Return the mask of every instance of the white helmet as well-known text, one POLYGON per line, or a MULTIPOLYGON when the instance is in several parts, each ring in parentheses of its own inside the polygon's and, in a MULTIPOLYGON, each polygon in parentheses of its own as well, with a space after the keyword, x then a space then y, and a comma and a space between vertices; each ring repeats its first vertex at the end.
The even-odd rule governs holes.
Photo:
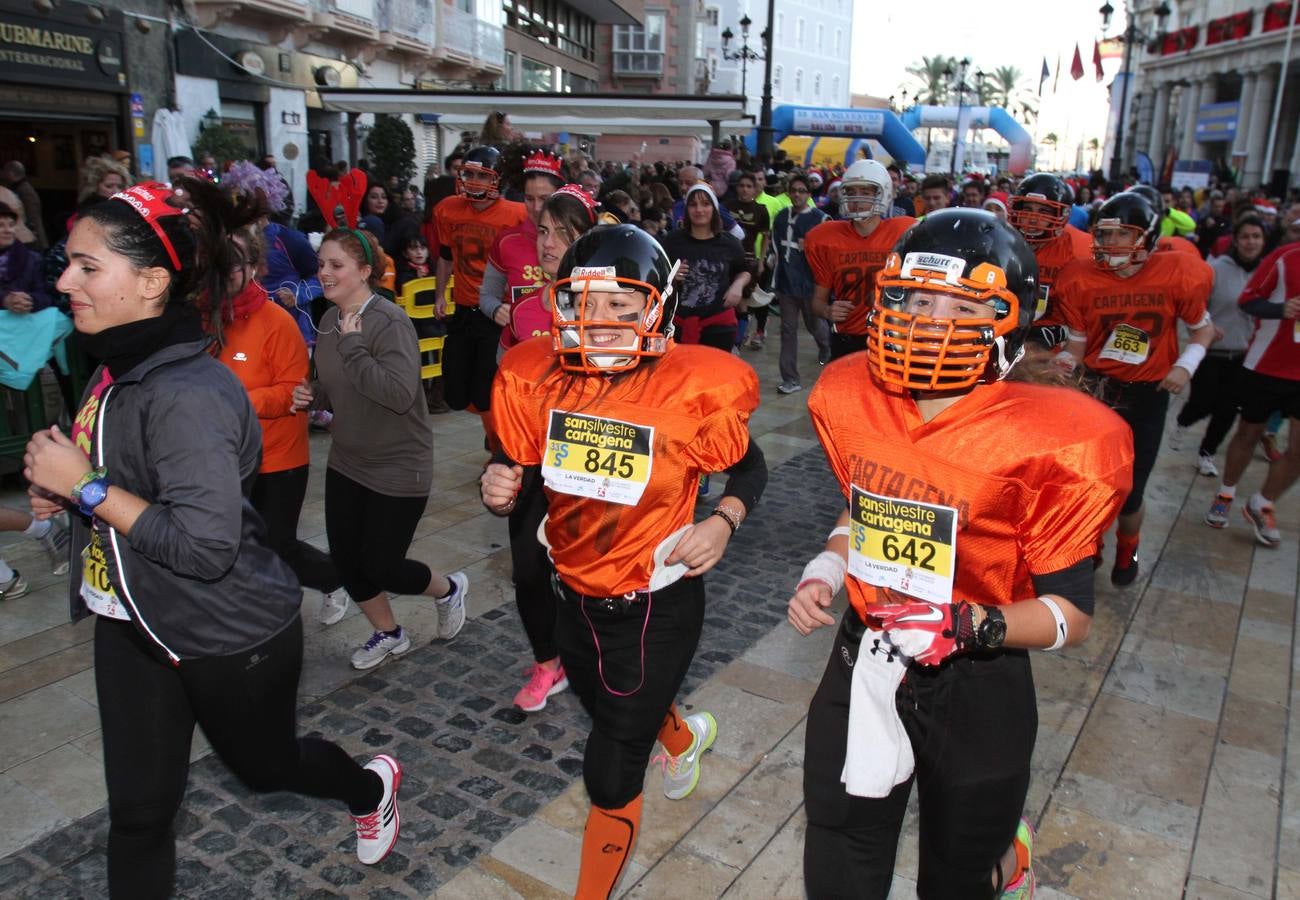
POLYGON ((876 160, 862 159, 855 162, 845 171, 840 185, 839 202, 841 216, 848 221, 886 215, 892 206, 894 192, 892 179, 884 166, 876 160), (875 188, 874 194, 860 190, 867 187, 875 188))

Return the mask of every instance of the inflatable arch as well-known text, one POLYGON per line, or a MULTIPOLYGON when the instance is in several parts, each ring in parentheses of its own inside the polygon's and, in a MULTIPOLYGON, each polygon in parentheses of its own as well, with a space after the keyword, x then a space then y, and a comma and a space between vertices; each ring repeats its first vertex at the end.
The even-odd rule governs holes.
MULTIPOLYGON (((926 150, 913 136, 910 129, 889 109, 856 109, 781 105, 772 110, 773 141, 777 144, 790 135, 801 135, 834 138, 873 139, 894 159, 915 168, 925 167, 926 150)), ((867 146, 867 140, 854 140, 845 155, 846 164, 857 158, 858 148, 867 146)), ((746 144, 752 154, 757 148, 757 129, 746 138, 746 144)))
MULTIPOLYGON (((960 111, 963 134, 971 128, 991 128, 1006 140, 1010 147, 1007 170, 1016 175, 1022 175, 1029 168, 1032 152, 1032 140, 1030 135, 1003 107, 963 106, 960 111)), ((901 125, 910 132, 915 129, 932 127, 952 128, 958 125, 958 107, 913 106, 901 115, 901 125)), ((959 156, 954 167, 960 171, 962 162, 959 156)))

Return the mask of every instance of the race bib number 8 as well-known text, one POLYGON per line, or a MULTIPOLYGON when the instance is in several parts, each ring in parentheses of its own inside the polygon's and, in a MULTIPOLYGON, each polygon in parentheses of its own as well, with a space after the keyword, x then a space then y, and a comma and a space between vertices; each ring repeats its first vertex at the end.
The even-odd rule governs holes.
POLYGON ((546 486, 561 493, 630 506, 638 503, 648 483, 653 465, 654 427, 584 414, 552 410, 548 426, 547 445, 542 471, 546 486))
POLYGON ((1150 339, 1147 333, 1140 329, 1128 324, 1119 324, 1113 330, 1098 358, 1112 360, 1128 364, 1140 364, 1146 361, 1150 347, 1150 339))
POLYGON ((955 560, 957 512, 954 508, 875 495, 853 486, 851 496, 849 573, 864 583, 901 592, 911 597, 936 603, 951 602, 955 560))

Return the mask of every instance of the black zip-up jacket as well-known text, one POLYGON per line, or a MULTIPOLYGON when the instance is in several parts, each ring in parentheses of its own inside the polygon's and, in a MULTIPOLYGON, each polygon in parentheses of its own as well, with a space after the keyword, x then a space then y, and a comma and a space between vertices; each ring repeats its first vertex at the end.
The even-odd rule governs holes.
MULTIPOLYGON (((266 543, 264 524, 248 499, 261 460, 261 430, 247 394, 235 375, 207 352, 204 340, 166 346, 116 379, 103 393, 95 416, 92 464, 107 466, 109 482, 149 502, 126 537, 96 518, 112 585, 138 630, 171 661, 232 654, 256 646, 276 634, 298 616, 302 589, 291 570, 266 543)), ((73 574, 69 584, 73 621, 90 614, 81 597, 81 552, 89 542, 90 520, 75 511, 71 513, 73 574)), ((102 373, 97 370, 90 385, 98 384, 102 373)))

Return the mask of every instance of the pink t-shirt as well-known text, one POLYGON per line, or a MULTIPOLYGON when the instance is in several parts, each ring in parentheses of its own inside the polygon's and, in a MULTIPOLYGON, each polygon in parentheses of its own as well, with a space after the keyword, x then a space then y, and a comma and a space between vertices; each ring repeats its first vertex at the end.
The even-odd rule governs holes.
POLYGON ((550 332, 552 321, 551 311, 543 302, 544 288, 537 288, 511 305, 511 314, 509 326, 502 329, 501 342, 503 348, 508 349, 516 344, 550 332))

